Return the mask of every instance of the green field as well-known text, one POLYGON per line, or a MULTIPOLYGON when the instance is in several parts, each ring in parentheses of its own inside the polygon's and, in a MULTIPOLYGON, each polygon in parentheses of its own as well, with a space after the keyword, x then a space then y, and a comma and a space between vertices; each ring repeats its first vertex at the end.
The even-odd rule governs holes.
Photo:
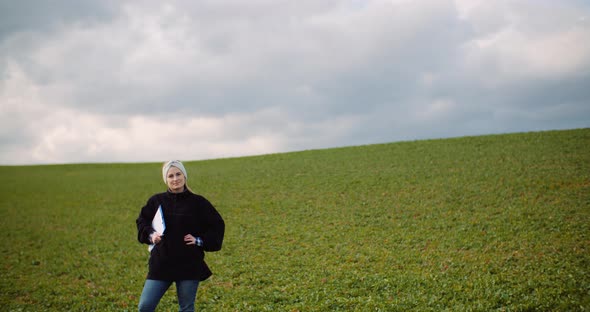
MULTIPOLYGON (((186 162, 191 189, 211 200, 226 220, 226 236, 222 252, 206 254, 214 276, 199 287, 197 306, 200 311, 589 311, 590 303, 590 128, 383 144, 226 159, 186 162)), ((0 167, 0 210, 1 246, 0 311, 135 311, 147 269, 148 249, 136 241, 135 219, 149 195, 164 190, 159 163, 140 164, 96 164, 0 167)), ((175 291, 172 287, 161 303, 159 311, 177 311, 175 291)))

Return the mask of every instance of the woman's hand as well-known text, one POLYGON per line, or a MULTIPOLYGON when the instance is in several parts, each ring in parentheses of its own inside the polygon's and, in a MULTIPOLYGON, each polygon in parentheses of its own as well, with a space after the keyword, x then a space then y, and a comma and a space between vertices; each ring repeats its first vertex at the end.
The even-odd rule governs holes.
POLYGON ((186 245, 196 245, 197 243, 197 238, 191 235, 192 234, 188 234, 184 236, 184 240, 186 243, 186 245))
POLYGON ((153 244, 158 244, 162 239, 162 235, 156 232, 154 232, 151 236, 151 240, 153 244))

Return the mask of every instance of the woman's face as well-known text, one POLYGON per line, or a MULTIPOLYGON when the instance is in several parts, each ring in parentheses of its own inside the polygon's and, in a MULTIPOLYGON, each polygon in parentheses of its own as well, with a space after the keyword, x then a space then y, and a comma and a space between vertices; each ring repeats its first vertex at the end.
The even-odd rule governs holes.
POLYGON ((174 193, 178 193, 184 191, 185 179, 185 177, 181 170, 176 167, 172 166, 168 171, 166 176, 167 184, 168 188, 174 193))

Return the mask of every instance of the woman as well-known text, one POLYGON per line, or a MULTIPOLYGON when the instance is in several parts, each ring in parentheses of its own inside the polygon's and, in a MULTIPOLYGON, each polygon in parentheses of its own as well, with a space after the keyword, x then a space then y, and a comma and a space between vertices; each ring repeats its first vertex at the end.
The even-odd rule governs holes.
POLYGON ((149 262, 149 270, 139 302, 139 311, 154 311, 160 300, 172 283, 176 284, 179 306, 179 311, 194 311, 194 304, 199 283, 211 276, 211 272, 204 261, 204 251, 220 251, 223 242, 225 225, 223 219, 210 202, 202 196, 193 193, 187 186, 187 172, 181 161, 173 160, 165 163, 162 169, 163 179, 169 188, 166 192, 153 195, 142 209, 136 221, 138 232, 138 240, 143 243, 152 245, 149 262), (160 210, 164 225, 162 233, 157 232, 154 228, 161 228, 152 223, 156 215, 160 210))

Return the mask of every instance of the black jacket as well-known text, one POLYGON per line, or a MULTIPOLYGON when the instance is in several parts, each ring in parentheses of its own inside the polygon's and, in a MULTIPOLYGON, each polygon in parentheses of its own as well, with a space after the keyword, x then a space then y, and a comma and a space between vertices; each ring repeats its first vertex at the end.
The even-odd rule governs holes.
POLYGON ((206 199, 185 189, 183 193, 174 193, 168 192, 156 194, 150 198, 142 209, 136 221, 138 232, 138 239, 140 243, 150 244, 149 237, 153 231, 152 220, 157 210, 161 205, 163 213, 165 226, 166 226, 162 240, 151 251, 149 262, 149 271, 147 277, 149 279, 174 281, 179 280, 204 280, 212 275, 204 260, 204 251, 217 251, 221 249, 224 236, 225 225, 223 219, 210 202, 206 199), (183 238, 187 234, 202 238, 203 247, 193 245, 187 245, 183 238))

